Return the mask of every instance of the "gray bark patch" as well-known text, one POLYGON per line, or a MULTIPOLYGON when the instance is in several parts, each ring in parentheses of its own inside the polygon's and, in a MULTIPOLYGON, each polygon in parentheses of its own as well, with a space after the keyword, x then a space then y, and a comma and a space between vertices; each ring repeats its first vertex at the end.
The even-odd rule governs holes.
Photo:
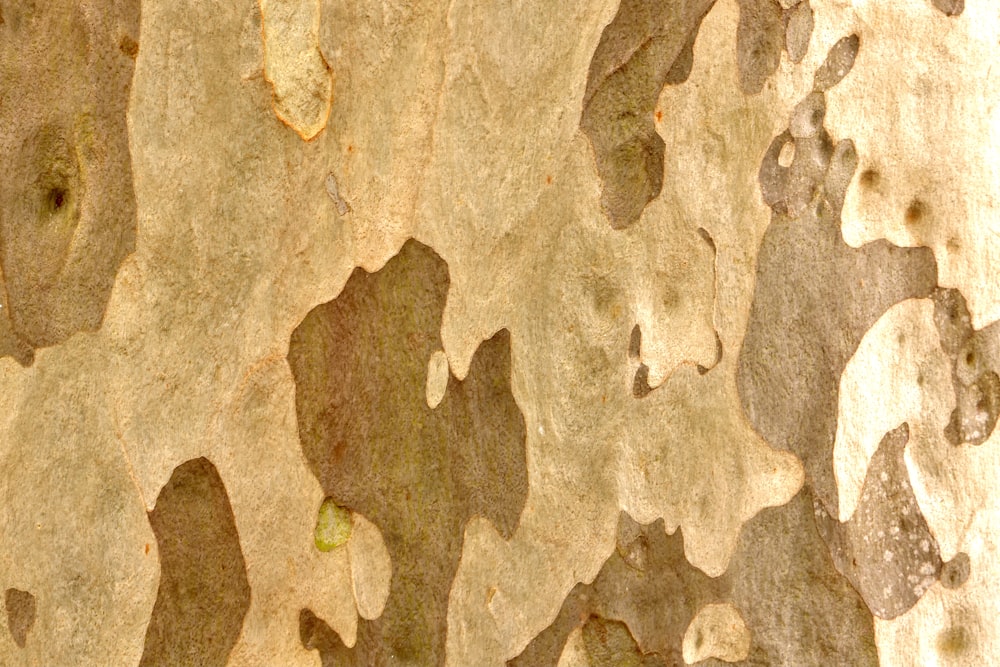
POLYGON ((912 489, 903 457, 904 449, 909 437, 908 426, 904 424, 884 437, 870 463, 858 506, 850 521, 842 523, 830 516, 820 504, 815 507, 821 534, 828 543, 836 566, 856 587, 873 613, 883 619, 893 619, 909 610, 938 579, 942 566, 938 545, 921 513, 912 489))
POLYGON ((234 517, 224 485, 214 466, 206 458, 197 458, 178 466, 160 493, 149 520, 157 541, 160 556, 161 574, 157 597, 147 632, 141 666, 172 665, 225 665, 242 629, 242 624, 250 603, 250 589, 234 517))
POLYGON ((439 330, 449 284, 447 264, 428 247, 411 240, 380 271, 370 274, 357 268, 337 298, 313 309, 292 335, 288 358, 296 386, 296 404, 301 445, 310 467, 328 496, 338 505, 363 514, 381 530, 394 567, 384 614, 374 621, 360 621, 356 646, 349 648, 307 609, 299 621, 304 645, 318 650, 325 665, 372 665, 395 661, 429 666, 443 664, 449 592, 459 563, 465 526, 472 516, 485 516, 508 539, 516 529, 527 494, 525 422, 510 390, 510 339, 505 329, 479 347, 464 381, 450 376, 444 398, 434 410, 428 407, 425 396, 427 359, 442 346, 439 330))
MULTIPOLYGON (((772 209, 772 219, 759 249, 755 289, 747 330, 739 356, 737 382, 743 406, 753 426, 772 446, 792 451, 805 463, 808 484, 830 514, 835 516, 838 500, 832 457, 836 428, 839 382, 844 369, 865 334, 884 312, 903 299, 928 297, 936 287, 937 271, 932 251, 927 248, 900 248, 882 240, 854 249, 843 242, 840 230, 840 214, 845 194, 857 165, 857 155, 850 140, 834 142, 822 124, 825 105, 823 93, 813 92, 798 105, 791 120, 795 128, 776 137, 764 156, 758 175, 763 199, 772 209), (794 157, 788 168, 779 164, 780 151, 790 142, 794 143, 794 157)), ((835 68, 853 42, 848 36, 836 44, 821 69, 835 68)))
POLYGON ((612 227, 619 229, 628 227, 639 219, 646 205, 660 194, 663 182, 664 142, 656 130, 654 119, 655 106, 664 85, 681 83, 688 78, 693 61, 693 44, 703 18, 715 0, 623 0, 615 17, 605 29, 591 61, 580 126, 593 147, 598 171, 603 185, 601 199, 603 209, 612 227))
POLYGON ((27 637, 35 622, 37 609, 35 597, 31 593, 14 588, 10 588, 5 591, 4 603, 7 615, 9 630, 17 646, 23 649, 26 645, 27 637))

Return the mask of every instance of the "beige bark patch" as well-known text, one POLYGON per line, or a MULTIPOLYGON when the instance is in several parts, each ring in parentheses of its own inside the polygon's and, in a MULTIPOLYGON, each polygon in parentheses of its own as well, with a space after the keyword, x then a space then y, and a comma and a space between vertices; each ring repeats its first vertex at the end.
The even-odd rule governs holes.
POLYGON ((898 3, 862 2, 851 4, 846 19, 855 25, 862 44, 852 74, 829 94, 829 128, 841 136, 853 136, 860 160, 859 171, 846 197, 843 224, 844 239, 854 247, 882 237, 899 246, 930 246, 937 259, 941 286, 959 288, 968 300, 974 326, 979 329, 1000 317, 1000 283, 994 279, 993 259, 999 251, 994 195, 1000 182, 1000 122, 998 105, 982 103, 1000 97, 1000 69, 992 66, 1000 49, 996 36, 1000 31, 1000 16, 989 3, 971 3, 960 16, 948 17, 927 0, 907 0, 898 3), (903 40, 893 27, 905 25, 907 37, 903 40))
MULTIPOLYGON (((894 370, 891 362, 898 357, 906 358, 905 341, 890 333, 871 343, 864 365, 885 368, 910 382, 905 391, 920 393, 920 400, 912 403, 905 417, 912 434, 906 455, 906 463, 920 509, 941 548, 942 557, 951 561, 967 560, 967 578, 955 588, 950 580, 930 589, 917 605, 894 621, 876 621, 876 635, 884 665, 917 665, 924 664, 973 665, 989 662, 996 651, 998 609, 995 566, 997 557, 994 535, 1000 505, 993 472, 999 464, 996 430, 982 445, 952 444, 945 435, 950 413, 956 405, 953 376, 938 374, 917 375, 911 363, 894 370)), ((962 313, 948 307, 948 301, 937 298, 939 310, 934 310, 932 302, 905 302, 886 313, 887 324, 877 327, 882 333, 891 332, 896 323, 903 324, 908 336, 930 339, 936 332, 941 338, 941 348, 928 350, 918 364, 941 364, 941 358, 954 347, 950 331, 961 327, 962 313)), ((871 419, 869 412, 841 412, 841 419, 850 422, 871 419)), ((993 327, 983 331, 982 347, 988 350, 993 327)), ((876 387, 888 380, 884 374, 876 374, 868 381, 876 387)), ((960 366, 953 371, 957 376, 964 371, 960 366)), ((964 354, 955 361, 961 365, 964 354)), ((945 565, 942 578, 950 567, 945 565)))
POLYGON ((426 385, 425 392, 427 404, 432 409, 437 407, 443 399, 447 389, 450 372, 447 358, 443 351, 438 350, 433 353, 428 361, 426 385))
POLYGON ((260 0, 265 76, 273 87, 273 109, 278 118, 294 130, 304 141, 312 140, 326 125, 330 112, 333 94, 333 75, 319 48, 319 35, 321 19, 321 0, 260 0))
POLYGON ((717 658, 726 662, 737 662, 746 658, 750 651, 751 637, 739 612, 731 603, 709 604, 701 608, 689 624, 683 639, 683 656, 686 664, 693 664, 709 658, 717 658))
POLYGON ((558 660, 557 667, 592 667, 583 640, 582 627, 573 630, 567 639, 558 660))
POLYGON ((0 661, 11 664, 54 664, 101 665, 112 655, 130 664, 138 664, 157 589, 159 569, 154 536, 119 442, 115 439, 107 393, 96 391, 92 379, 107 371, 108 363, 82 352, 84 335, 71 340, 74 373, 67 375, 42 360, 64 354, 65 345, 41 355, 26 374, 8 359, 0 367, 10 411, 2 423, 6 434, 0 446, 0 493, 4 498, 0 512, 5 547, 0 551, 0 580, 8 587, 30 592, 35 598, 35 621, 23 649, 6 630, 0 632, 0 661))
POLYGON ((392 575, 392 562, 381 533, 377 527, 360 514, 354 512, 352 536, 347 545, 347 549, 351 566, 352 589, 360 618, 373 621, 381 615, 389 595, 392 575))
POLYGON ((837 432, 834 448, 834 467, 838 488, 841 521, 849 520, 858 504, 869 463, 884 435, 916 415, 928 420, 936 411, 940 419, 946 413, 939 409, 948 407, 951 366, 941 347, 937 331, 925 325, 933 319, 934 303, 925 299, 909 299, 890 309, 865 335, 845 369, 840 381, 837 432), (922 389, 925 385, 945 389, 942 395, 929 394, 922 389), (892 355, 881 351, 888 341, 891 345, 892 355))

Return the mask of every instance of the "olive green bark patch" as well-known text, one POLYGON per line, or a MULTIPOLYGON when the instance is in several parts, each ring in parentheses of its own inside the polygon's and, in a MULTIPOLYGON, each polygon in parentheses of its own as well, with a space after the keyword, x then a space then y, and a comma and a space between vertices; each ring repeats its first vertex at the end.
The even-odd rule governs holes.
POLYGON ((134 248, 137 221, 126 120, 134 60, 117 47, 123 36, 137 44, 139 30, 139 0, 117 1, 98 13, 77 0, 43 3, 18 3, 7 6, 7 21, 0 25, 0 79, 6 92, 0 110, 0 160, 6 166, 0 184, 0 355, 11 355, 24 365, 32 362, 35 348, 56 345, 78 331, 98 329, 120 263, 134 248))
POLYGON ((351 531, 351 515, 349 510, 338 506, 332 498, 326 498, 321 505, 318 515, 315 531, 315 544, 320 551, 327 552, 346 543, 350 537, 351 531))
POLYGON ((715 0, 623 0, 614 19, 605 29, 591 62, 580 125, 593 146, 598 170, 603 184, 601 203, 610 223, 616 229, 627 227, 639 219, 646 205, 660 194, 663 182, 664 142, 656 130, 654 111, 663 85, 684 82, 691 68, 694 41, 703 18, 715 0))
POLYGON ((443 399, 433 410, 426 402, 427 359, 442 346, 439 331, 449 282, 447 265, 428 247, 411 240, 380 271, 370 274, 357 268, 337 298, 312 310, 292 335, 288 359, 296 384, 296 403, 301 445, 310 466, 333 503, 369 518, 381 531, 392 561, 392 579, 385 610, 379 619, 359 623, 356 646, 348 650, 311 612, 302 614, 303 644, 319 649, 325 664, 383 664, 390 659, 420 665, 443 665, 449 592, 459 562, 465 525, 472 516, 486 516, 506 538, 515 531, 526 498, 525 423, 510 391, 510 341, 505 330, 483 343, 473 358, 467 377, 461 381, 450 375, 443 399))
POLYGON ((37 610, 35 597, 31 593, 14 588, 10 588, 5 591, 4 604, 6 610, 9 630, 16 644, 21 648, 25 647, 28 635, 34 624, 37 610))
POLYGON ((161 565, 160 583, 156 601, 147 631, 141 666, 146 667, 157 665, 225 665, 240 633, 245 615, 250 606, 250 590, 234 517, 224 485, 214 466, 206 458, 197 458, 178 466, 160 493, 149 520, 157 540, 161 565))

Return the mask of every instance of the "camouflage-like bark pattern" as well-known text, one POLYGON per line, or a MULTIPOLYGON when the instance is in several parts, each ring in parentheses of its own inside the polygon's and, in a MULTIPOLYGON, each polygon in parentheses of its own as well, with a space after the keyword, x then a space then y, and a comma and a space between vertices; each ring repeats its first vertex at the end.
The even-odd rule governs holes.
POLYGON ((1000 497, 995 481, 1000 390, 997 180, 1000 16, 989 4, 949 0, 585 0, 575 3, 132 0, 0 0, 0 358, 0 440, 0 665, 560 666, 661 665, 977 665, 1000 663, 1000 497))

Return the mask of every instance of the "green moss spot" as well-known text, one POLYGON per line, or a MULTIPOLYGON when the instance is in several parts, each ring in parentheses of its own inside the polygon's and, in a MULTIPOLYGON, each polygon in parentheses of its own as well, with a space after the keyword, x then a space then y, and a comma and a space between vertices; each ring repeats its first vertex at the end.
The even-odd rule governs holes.
POLYGON ((346 543, 351 533, 351 514, 348 509, 338 506, 333 499, 328 497, 323 502, 319 510, 315 533, 315 544, 320 551, 327 552, 346 543))

